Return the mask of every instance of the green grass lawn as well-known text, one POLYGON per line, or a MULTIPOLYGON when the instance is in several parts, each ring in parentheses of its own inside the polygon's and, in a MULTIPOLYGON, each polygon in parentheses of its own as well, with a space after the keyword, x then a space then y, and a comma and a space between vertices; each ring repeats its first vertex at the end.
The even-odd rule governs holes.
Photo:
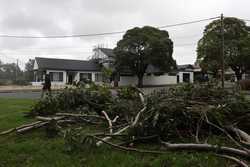
MULTIPOLYGON (((203 154, 183 152, 173 153, 167 153, 166 155, 156 156, 132 153, 129 153, 113 150, 106 146, 100 148, 90 149, 80 152, 67 153, 65 148, 64 141, 60 138, 48 139, 45 134, 45 132, 41 129, 34 132, 21 135, 0 136, 0 167, 60 167, 115 167, 117 166, 122 167, 177 167, 184 167, 188 166, 193 167, 197 166, 202 167, 218 167, 229 166, 228 162, 213 156, 214 155, 203 153, 203 154)), ((19 99, 8 99, 0 98, 0 131, 6 130, 34 120, 23 117, 23 113, 28 111, 34 102, 33 100, 19 99)))

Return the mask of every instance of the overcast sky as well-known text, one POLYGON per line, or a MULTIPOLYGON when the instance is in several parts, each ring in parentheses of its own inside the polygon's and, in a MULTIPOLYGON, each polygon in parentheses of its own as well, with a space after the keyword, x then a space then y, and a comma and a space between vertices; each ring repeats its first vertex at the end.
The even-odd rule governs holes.
MULTIPOLYGON (((40 36, 68 35, 77 34, 87 34, 108 32, 126 30, 138 26, 150 25, 151 26, 159 26, 185 22, 219 16, 222 12, 226 16, 232 16, 244 19, 250 19, 250 0, 70 0, 0 0, 0 35, 17 35, 40 36)), ((101 45, 112 49, 121 38, 122 34, 115 35, 92 37, 53 39, 24 39, 0 38, 0 60, 7 62, 13 62, 18 59, 21 66, 30 58, 34 58, 35 56, 77 59, 88 59, 92 54, 92 50, 94 46, 101 45)), ((173 56, 177 61, 178 64, 194 63, 196 56, 196 47, 197 41, 201 38, 204 26, 210 22, 203 22, 194 24, 164 29, 169 32, 170 36, 174 43, 174 51, 173 56)))

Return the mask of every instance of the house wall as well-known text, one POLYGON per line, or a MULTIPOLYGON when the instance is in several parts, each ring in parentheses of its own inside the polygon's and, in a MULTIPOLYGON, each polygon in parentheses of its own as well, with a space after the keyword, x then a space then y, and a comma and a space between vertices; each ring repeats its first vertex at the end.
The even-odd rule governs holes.
POLYGON ((36 70, 38 70, 38 65, 36 60, 35 60, 33 69, 36 70))
POLYGON ((144 80, 144 84, 147 85, 163 85, 176 84, 177 82, 177 76, 170 76, 166 74, 165 75, 155 76, 153 75, 149 76, 145 76, 144 80))
MULTIPOLYGON (((158 86, 163 85, 176 84, 177 82, 177 77, 175 76, 170 76, 167 74, 166 74, 158 76, 152 75, 149 76, 145 75, 143 79, 143 84, 146 85, 153 85, 158 86)), ((133 76, 121 76, 120 79, 119 84, 120 86, 131 85, 137 85, 138 80, 137 77, 133 76)))
POLYGON ((137 77, 133 76, 120 76, 119 86, 134 85, 138 84, 137 83, 137 77))

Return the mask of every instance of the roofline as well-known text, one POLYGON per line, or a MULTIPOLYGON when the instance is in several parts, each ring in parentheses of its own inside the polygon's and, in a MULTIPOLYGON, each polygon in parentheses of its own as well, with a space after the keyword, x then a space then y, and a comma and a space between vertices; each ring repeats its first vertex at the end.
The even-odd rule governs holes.
POLYGON ((101 72, 101 70, 82 70, 78 69, 80 70, 67 69, 53 68, 39 68, 39 70, 55 70, 68 71, 76 71, 81 72, 82 71, 95 72, 101 72))
POLYGON ((72 61, 77 61, 88 62, 92 60, 87 60, 73 59, 65 59, 57 58, 53 58, 39 57, 35 57, 35 61, 37 59, 46 59, 55 60, 59 60, 72 61))

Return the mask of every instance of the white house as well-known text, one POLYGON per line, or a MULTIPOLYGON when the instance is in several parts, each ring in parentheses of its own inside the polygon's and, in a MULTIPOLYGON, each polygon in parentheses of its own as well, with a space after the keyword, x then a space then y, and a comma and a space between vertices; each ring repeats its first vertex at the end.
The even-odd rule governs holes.
POLYGON ((101 66, 93 61, 71 60, 63 59, 45 58, 37 57, 35 58, 34 71, 34 80, 33 85, 41 85, 44 80, 45 76, 45 74, 49 74, 50 76, 51 81, 52 85, 62 85, 71 84, 74 82, 83 81, 81 80, 88 79, 98 83, 103 81, 102 80, 101 66))
MULTIPOLYGON (((34 72, 35 76, 34 80, 33 85, 41 85, 45 78, 45 74, 49 74, 51 81, 52 85, 64 85, 88 79, 96 83, 103 83, 102 67, 112 68, 112 62, 114 54, 112 49, 102 48, 94 49, 94 53, 93 60, 84 61, 82 60, 76 60, 60 59, 35 57, 34 72)), ((146 70, 143 82, 145 86, 156 86, 172 84, 180 83, 185 82, 194 82, 194 68, 192 68, 192 65, 184 66, 178 66, 178 71, 170 73, 165 73, 161 71, 157 68, 151 65, 150 64, 146 70)), ((137 85, 137 77, 128 72, 121 72, 119 78, 119 85, 137 85)))

